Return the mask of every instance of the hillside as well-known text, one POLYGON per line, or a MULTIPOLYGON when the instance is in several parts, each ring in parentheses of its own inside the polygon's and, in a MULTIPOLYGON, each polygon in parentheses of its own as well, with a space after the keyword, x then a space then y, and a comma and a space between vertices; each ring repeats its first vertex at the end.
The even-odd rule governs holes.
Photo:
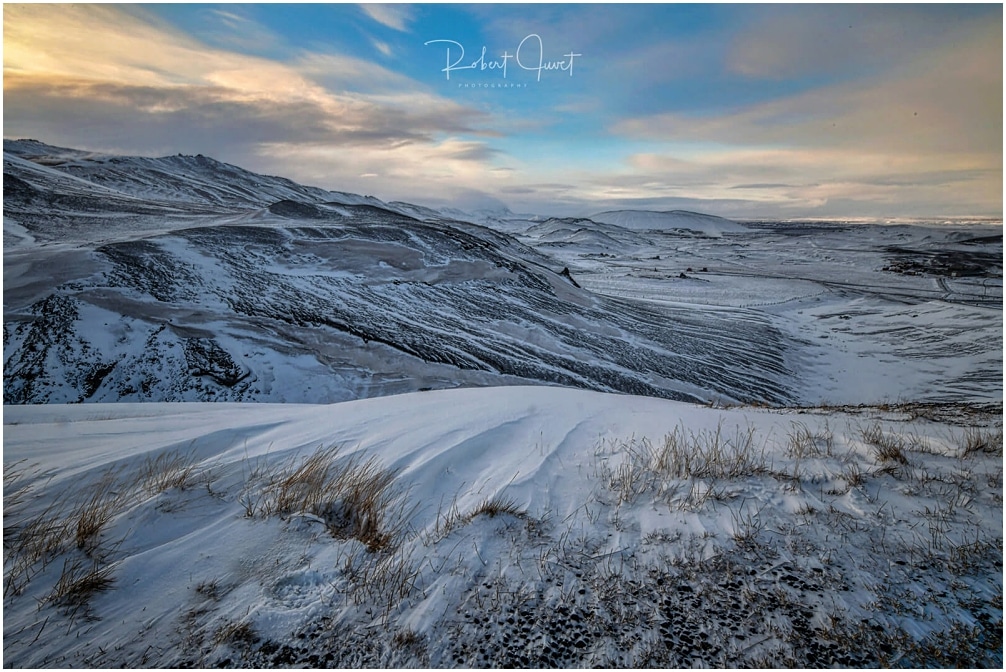
POLYGON ((930 405, 789 410, 717 409, 647 398, 536 386, 420 393, 331 405, 117 404, 5 407, 4 665, 16 667, 694 667, 999 667, 1002 663, 1002 406, 930 405))
POLYGON ((620 211, 592 218, 532 218, 501 211, 468 214, 307 187, 201 157, 110 157, 26 141, 4 142, 4 658, 7 667, 776 667, 1002 667, 1002 236, 986 226, 735 223, 696 213, 620 211))
POLYGON ((376 200, 301 186, 284 179, 258 175, 203 157, 106 157, 24 141, 5 143, 5 237, 4 320, 5 404, 131 401, 267 401, 323 403, 427 389, 533 382, 686 400, 755 400, 776 404, 791 399, 791 344, 768 320, 752 311, 652 306, 584 291, 559 274, 564 265, 505 234, 414 208, 421 221, 376 200))
POLYGON ((717 238, 724 233, 742 233, 749 230, 743 225, 725 218, 701 213, 679 210, 657 212, 640 210, 615 210, 591 215, 590 220, 633 230, 654 230, 667 231, 682 230, 717 238))

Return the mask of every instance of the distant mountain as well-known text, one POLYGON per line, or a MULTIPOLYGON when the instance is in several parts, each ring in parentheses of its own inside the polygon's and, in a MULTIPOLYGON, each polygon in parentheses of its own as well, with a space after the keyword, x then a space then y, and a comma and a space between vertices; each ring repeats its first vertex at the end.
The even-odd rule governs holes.
POLYGON ((259 175, 200 155, 153 158, 105 156, 28 141, 4 141, 4 402, 21 404, 93 401, 245 401, 328 402, 424 389, 533 382, 695 401, 717 398, 781 402, 790 398, 786 339, 762 316, 751 312, 679 307, 658 308, 590 294, 560 275, 563 265, 501 232, 421 207, 303 186, 283 178, 259 175))
POLYGON ((626 246, 645 246, 653 244, 638 232, 616 225, 583 218, 551 218, 531 226, 523 234, 529 238, 535 239, 538 245, 576 245, 580 248, 601 252, 616 249, 622 249, 626 246))
POLYGON ((748 228, 734 221, 717 216, 680 210, 658 212, 641 210, 615 210, 589 216, 591 220, 634 230, 687 230, 713 237, 717 237, 725 233, 749 232, 748 228))

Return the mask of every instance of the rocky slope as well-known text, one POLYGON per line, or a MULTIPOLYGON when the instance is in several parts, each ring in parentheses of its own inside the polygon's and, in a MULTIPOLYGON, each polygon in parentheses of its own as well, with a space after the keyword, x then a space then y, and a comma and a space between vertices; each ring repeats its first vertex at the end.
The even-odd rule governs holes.
POLYGON ((793 363, 787 360, 788 342, 763 316, 747 310, 649 305, 591 294, 560 275, 563 265, 502 233, 421 210, 262 176, 204 157, 111 157, 52 147, 33 141, 4 141, 5 264, 4 315, 5 403, 201 400, 327 402, 432 388, 535 382, 686 400, 755 400, 773 403, 789 401, 793 363))

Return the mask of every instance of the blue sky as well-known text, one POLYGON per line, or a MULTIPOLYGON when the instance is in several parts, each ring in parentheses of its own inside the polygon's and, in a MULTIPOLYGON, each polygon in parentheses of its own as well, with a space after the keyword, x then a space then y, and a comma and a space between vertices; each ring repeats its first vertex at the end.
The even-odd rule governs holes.
POLYGON ((504 204, 515 211, 574 215, 624 207, 692 209, 736 218, 1002 216, 1002 5, 487 5, 227 4, 223 5, 4 5, 4 134, 92 150, 143 155, 202 153, 255 170, 322 187, 438 206, 489 207, 504 204), (506 64, 507 68, 461 69, 477 61, 485 48, 483 63, 506 64), (457 69, 445 74, 449 47, 457 69))

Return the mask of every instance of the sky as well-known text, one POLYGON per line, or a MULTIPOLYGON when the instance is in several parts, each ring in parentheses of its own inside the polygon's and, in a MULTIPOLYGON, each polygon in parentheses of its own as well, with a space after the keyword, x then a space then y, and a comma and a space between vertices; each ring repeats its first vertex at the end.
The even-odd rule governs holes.
POLYGON ((1002 217, 1003 173, 1002 5, 827 5, 319 4, 3 5, 3 137, 32 138, 60 146, 131 155, 203 154, 261 173, 285 176, 304 184, 438 207, 509 208, 515 212, 574 216, 621 208, 694 210, 739 219, 866 218, 977 216, 1002 217))

